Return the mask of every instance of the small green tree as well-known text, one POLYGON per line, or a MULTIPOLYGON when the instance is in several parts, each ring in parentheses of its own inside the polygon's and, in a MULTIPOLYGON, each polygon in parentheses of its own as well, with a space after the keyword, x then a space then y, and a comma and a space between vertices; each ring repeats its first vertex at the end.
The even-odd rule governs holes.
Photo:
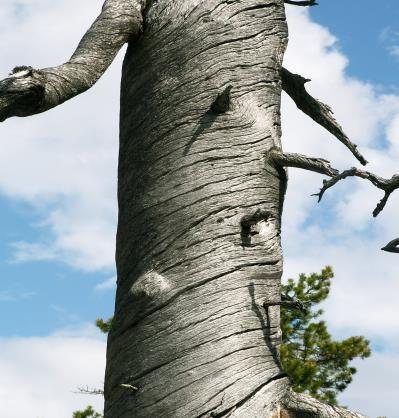
POLYGON ((77 411, 73 413, 73 418, 102 418, 102 415, 94 410, 92 406, 89 405, 84 411, 77 411))
POLYGON ((293 389, 298 392, 304 392, 314 397, 332 404, 337 404, 336 395, 345 389, 352 380, 352 376, 356 373, 356 369, 349 366, 350 361, 358 357, 363 359, 370 356, 371 352, 368 340, 361 336, 354 336, 341 341, 334 341, 329 333, 325 322, 317 319, 323 314, 323 310, 313 308, 328 297, 331 284, 331 280, 334 276, 332 268, 328 265, 318 274, 314 273, 309 275, 301 274, 297 280, 289 279, 287 284, 282 285, 282 300, 298 301, 296 309, 281 308, 282 343, 280 352, 282 365, 293 385, 293 389))

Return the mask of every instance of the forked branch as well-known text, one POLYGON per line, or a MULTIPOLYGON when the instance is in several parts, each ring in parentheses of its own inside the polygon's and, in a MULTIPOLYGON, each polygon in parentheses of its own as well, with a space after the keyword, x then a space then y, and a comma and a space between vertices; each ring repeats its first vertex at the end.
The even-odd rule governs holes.
POLYGON ((59 66, 37 70, 27 66, 16 67, 8 77, 0 82, 0 123, 13 116, 28 116, 46 111, 87 90, 99 79, 109 66, 122 46, 127 42, 136 38, 142 32, 142 0, 106 0, 101 13, 84 36, 69 61, 59 66))
POLYGON ((376 217, 384 208, 390 196, 393 191, 399 188, 399 175, 395 175, 390 179, 385 179, 367 171, 360 170, 355 167, 346 170, 339 174, 334 176, 330 179, 323 182, 323 186, 319 192, 314 196, 318 196, 318 201, 321 200, 326 190, 327 190, 333 186, 341 180, 351 176, 358 177, 369 180, 374 186, 384 191, 384 195, 380 202, 377 205, 373 212, 373 216, 376 217))
MULTIPOLYGON (((283 153, 281 150, 273 149, 267 154, 267 158, 271 164, 282 167, 294 167, 316 172, 327 175, 332 178, 323 181, 323 186, 319 192, 312 196, 318 196, 319 203, 325 192, 339 181, 351 176, 362 178, 369 181, 378 188, 384 191, 384 196, 373 211, 373 216, 376 217, 384 208, 392 192, 399 188, 399 175, 394 175, 389 179, 385 179, 370 172, 358 169, 354 167, 341 173, 330 165, 329 161, 319 158, 308 157, 304 155, 292 153, 283 153)), ((382 250, 394 253, 399 253, 399 238, 393 240, 386 245, 382 250)))
POLYGON ((350 150, 362 165, 368 164, 366 160, 358 150, 356 145, 350 141, 348 137, 344 132, 342 128, 334 118, 332 109, 327 105, 312 97, 305 89, 305 83, 311 80, 293 73, 282 67, 281 73, 283 90, 291 97, 299 109, 301 110, 333 135, 350 150))

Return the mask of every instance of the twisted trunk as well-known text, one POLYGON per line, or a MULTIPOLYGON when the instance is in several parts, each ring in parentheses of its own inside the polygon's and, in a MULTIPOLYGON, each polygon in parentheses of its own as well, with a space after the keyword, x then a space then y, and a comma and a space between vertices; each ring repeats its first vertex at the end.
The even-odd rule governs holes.
POLYGON ((138 42, 129 46, 123 68, 121 111, 119 175, 119 220, 117 240, 118 286, 114 321, 108 344, 105 417, 169 417, 220 416, 236 407, 242 408, 255 397, 270 412, 274 401, 263 395, 282 385, 283 373, 278 362, 279 328, 279 308, 271 306, 267 314, 262 306, 264 301, 279 301, 282 264, 280 241, 280 221, 286 174, 267 162, 267 151, 280 147, 280 102, 281 90, 280 69, 287 38, 283 1, 250 0, 243 2, 167 0, 152 3, 147 10, 144 33, 138 42), (120 384, 138 387, 136 392, 120 384))

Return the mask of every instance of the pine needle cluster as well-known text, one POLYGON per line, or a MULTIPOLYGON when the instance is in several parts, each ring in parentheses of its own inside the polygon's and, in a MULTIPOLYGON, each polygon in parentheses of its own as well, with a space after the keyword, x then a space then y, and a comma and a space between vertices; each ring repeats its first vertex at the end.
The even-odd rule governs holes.
POLYGON ((334 405, 337 404, 337 395, 345 389, 351 382, 353 376, 356 372, 356 368, 350 366, 350 362, 356 358, 368 358, 371 354, 368 340, 361 336, 353 336, 341 341, 335 341, 330 334, 324 321, 319 319, 323 313, 323 309, 317 309, 317 305, 324 301, 330 293, 331 280, 334 276, 332 268, 328 265, 318 274, 314 273, 309 275, 301 274, 297 280, 289 279, 287 284, 282 285, 282 294, 285 298, 297 300, 301 304, 302 310, 281 309, 282 344, 280 352, 282 365, 290 379, 296 392, 304 392, 316 398, 334 405))

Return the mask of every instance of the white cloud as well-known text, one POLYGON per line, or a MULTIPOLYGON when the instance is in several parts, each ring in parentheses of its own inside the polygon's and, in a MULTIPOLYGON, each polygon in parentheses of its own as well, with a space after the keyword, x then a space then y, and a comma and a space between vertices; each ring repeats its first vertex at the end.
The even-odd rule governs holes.
POLYGON ((399 392, 399 384, 397 378, 399 371, 399 356, 396 354, 385 354, 375 353, 369 358, 365 360, 354 361, 354 365, 358 370, 353 381, 346 390, 338 399, 344 405, 350 405, 355 410, 361 411, 366 411, 370 417, 385 416, 391 418, 398 418, 399 416, 396 400, 399 392))
POLYGON ((30 299, 38 294, 35 292, 19 292, 19 293, 8 291, 0 291, 0 302, 14 302, 19 300, 23 300, 30 299))
POLYGON ((0 399, 2 416, 9 418, 20 418, 24 417, 41 418, 70 418, 74 410, 83 409, 90 403, 99 411, 103 410, 103 400, 101 396, 87 396, 74 393, 78 387, 100 388, 102 386, 105 363, 105 342, 103 338, 94 336, 93 326, 85 326, 77 330, 62 330, 48 337, 17 338, 0 339, 0 399))
POLYGON ((55 259, 55 254, 54 250, 50 246, 46 246, 36 243, 19 242, 15 242, 10 245, 14 248, 14 262, 25 262, 34 260, 39 261, 47 260, 47 261, 55 259))
POLYGON ((110 278, 109 278, 102 282, 96 285, 95 288, 96 291, 105 291, 114 290, 116 287, 116 282, 117 278, 118 277, 114 276, 110 278))
POLYGON ((381 30, 379 37, 379 40, 383 43, 387 45, 386 48, 389 54, 393 56, 394 58, 399 59, 399 45, 398 47, 399 39, 399 32, 394 30, 389 26, 387 26, 381 30))
MULTIPOLYGON (((30 118, 14 118, 2 124, 2 151, 0 155, 0 193, 8 197, 31 205, 39 221, 35 226, 43 237, 39 242, 21 242, 16 244, 16 261, 59 259, 83 270, 113 269, 117 210, 116 193, 119 90, 122 53, 115 63, 92 90, 49 112, 30 118)), ((67 2, 42 0, 18 2, 24 11, 24 19, 15 13, 16 2, 9 0, 0 14, 0 34, 2 38, 0 73, 6 75, 14 65, 27 64, 40 68, 64 62, 73 51, 82 35, 100 10, 101 2, 91 0, 83 3, 77 0, 67 2), (44 31, 42 22, 47 22, 44 31)))

